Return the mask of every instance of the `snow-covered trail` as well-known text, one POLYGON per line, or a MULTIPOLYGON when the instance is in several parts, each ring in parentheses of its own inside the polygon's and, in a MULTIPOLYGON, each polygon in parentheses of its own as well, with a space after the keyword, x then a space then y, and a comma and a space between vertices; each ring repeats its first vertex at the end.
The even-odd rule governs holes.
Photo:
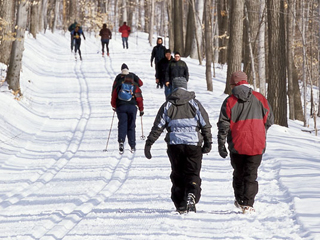
MULTIPOLYGON (((47 33, 38 35, 37 39, 26 38, 22 72, 24 98, 20 101, 15 101, 10 94, 6 94, 0 102, 1 113, 0 126, 0 239, 140 239, 313 239, 316 231, 305 226, 295 211, 294 199, 285 178, 281 177, 280 163, 272 149, 282 148, 280 139, 271 142, 259 172, 260 191, 256 203, 257 215, 241 215, 233 205, 232 179, 232 170, 229 161, 218 156, 215 138, 212 152, 204 156, 202 172, 202 197, 195 214, 181 215, 175 213, 170 197, 170 166, 166 154, 163 136, 156 142, 152 149, 153 158, 149 161, 143 155, 144 142, 139 136, 148 135, 157 111, 164 99, 163 91, 155 88, 154 77, 154 69, 149 66, 151 48, 147 42, 147 36, 141 33, 139 38, 129 38, 129 50, 123 50, 119 36, 110 42, 110 57, 101 58, 99 41, 89 35, 81 46, 83 61, 75 61, 69 49, 69 35, 47 33), (104 152, 113 116, 113 112, 110 103, 110 92, 113 80, 120 71, 120 67, 123 62, 144 81, 143 91, 145 110, 143 121, 137 116, 136 128, 137 150, 135 154, 129 153, 127 145, 125 154, 119 155, 117 149, 117 119, 115 115, 107 151, 104 152)), ((214 83, 215 89, 213 93, 206 92, 204 68, 193 60, 187 59, 191 78, 189 89, 194 91, 209 113, 214 138, 217 134, 216 123, 222 101, 226 97, 222 93, 225 70, 219 69, 214 83)), ((282 128, 277 127, 270 133, 281 138, 282 128)), ((292 148, 297 148, 301 142, 297 140, 292 142, 292 148)), ((307 160, 313 159, 306 149, 304 156, 307 160)), ((320 175, 314 175, 315 187, 320 175)), ((310 144, 310 140, 306 138, 302 140, 310 144)))

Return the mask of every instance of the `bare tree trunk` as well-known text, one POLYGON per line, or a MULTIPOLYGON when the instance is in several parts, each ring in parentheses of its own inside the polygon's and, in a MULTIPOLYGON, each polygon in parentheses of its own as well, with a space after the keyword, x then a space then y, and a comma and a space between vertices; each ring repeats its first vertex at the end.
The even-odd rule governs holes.
POLYGON ((169 32, 168 30, 169 36, 169 48, 170 48, 172 52, 174 48, 174 41, 175 43, 174 35, 173 18, 173 0, 168 0, 168 28, 169 32))
MULTIPOLYGON (((318 66, 319 70, 318 79, 318 112, 317 116, 319 116, 320 118, 320 37, 318 39, 318 66)), ((318 1, 318 7, 317 11, 318 15, 318 36, 320 36, 320 21, 319 22, 320 16, 320 1, 318 1)))
POLYGON ((127 20, 127 0, 123 0, 122 3, 122 22, 126 22, 127 20))
POLYGON ((231 89, 229 84, 229 80, 232 73, 241 70, 242 54, 243 29, 243 16, 244 4, 244 0, 239 0, 231 2, 230 21, 230 37, 228 47, 228 62, 227 77, 225 91, 226 95, 231 93, 231 89))
POLYGON ((248 42, 250 57, 252 75, 253 83, 253 87, 255 91, 256 89, 256 79, 255 64, 255 60, 253 52, 252 41, 251 29, 248 16, 248 11, 246 5, 245 7, 245 12, 247 24, 247 28, 248 42))
POLYGON ((24 48, 24 44, 25 30, 27 24, 28 8, 29 3, 25 0, 26 1, 21 1, 18 5, 17 13, 16 30, 16 40, 12 43, 10 62, 7 75, 6 80, 9 85, 9 89, 12 89, 15 93, 16 94, 20 94, 21 96, 20 83, 20 73, 22 65, 22 60, 24 48))
POLYGON ((293 80, 293 68, 292 70, 293 62, 293 33, 293 16, 294 0, 288 0, 287 19, 287 63, 288 83, 288 89, 289 109, 289 119, 295 120, 295 105, 294 101, 293 80))
POLYGON ((301 13, 302 19, 302 41, 303 59, 303 77, 304 95, 304 127, 308 126, 307 125, 307 74, 307 69, 306 63, 307 59, 306 52, 306 25, 308 21, 307 20, 304 13, 305 9, 305 4, 304 0, 301 0, 301 9, 302 15, 301 13))
POLYGON ((185 57, 190 56, 192 46, 192 42, 194 38, 195 32, 195 28, 194 19, 195 21, 194 14, 195 14, 194 11, 191 0, 187 2, 188 8, 188 13, 187 20, 186 24, 187 24, 186 28, 185 45, 185 50, 184 55, 187 56, 185 57))
POLYGON ((149 31, 149 41, 151 47, 153 44, 153 38, 154 26, 155 4, 155 0, 150 0, 151 2, 151 10, 149 14, 150 18, 149 31))
MULTIPOLYGON (((195 0, 191 0, 193 5, 193 9, 195 9, 194 14, 195 34, 194 38, 193 39, 192 46, 191 50, 190 57, 194 59, 198 58, 199 60, 199 62, 202 58, 202 37, 203 33, 202 28, 203 15, 204 9, 204 0, 198 0, 195 4, 195 0)), ((201 62, 200 63, 200 65, 203 63, 201 62)))
POLYGON ((260 93, 266 96, 266 63, 265 44, 265 18, 266 20, 265 13, 265 0, 260 0, 260 5, 259 18, 260 25, 258 39, 258 65, 259 85, 260 93))
POLYGON ((269 56, 268 62, 270 77, 268 85, 268 99, 274 113, 275 123, 286 127, 288 126, 287 119, 287 107, 286 84, 286 73, 285 40, 284 12, 284 2, 281 0, 267 0, 268 22, 268 43, 269 51, 268 58, 269 56))
POLYGON ((184 56, 184 49, 183 30, 183 12, 182 7, 183 9, 182 0, 174 0, 174 24, 173 22, 174 28, 174 51, 176 51, 180 52, 181 56, 184 56))
POLYGON ((2 3, 0 10, 0 16, 3 20, 3 24, 1 28, 0 29, 0 62, 4 63, 4 64, 8 65, 10 60, 10 55, 12 43, 14 39, 12 32, 14 28, 13 26, 13 22, 15 9, 15 1, 9 0, 3 0, 2 3))
POLYGON ((59 8, 60 2, 62 0, 55 0, 54 3, 54 14, 53 19, 52 32, 54 32, 54 31, 57 27, 57 21, 59 12, 59 8))
POLYGON ((42 18, 43 28, 44 32, 46 32, 48 26, 46 25, 48 25, 47 20, 47 12, 48 4, 48 0, 43 0, 42 3, 42 16, 41 14, 42 18))
POLYGON ((205 31, 206 51, 206 74, 207 90, 212 91, 213 91, 212 76, 211 68, 212 62, 212 41, 211 43, 212 36, 212 32, 211 13, 211 0, 205 0, 205 31))
MULTIPOLYGON (((227 61, 227 54, 228 50, 227 49, 228 41, 227 36, 228 38, 228 10, 227 1, 223 0, 219 0, 218 4, 217 2, 218 12, 217 10, 218 18, 219 40, 219 63, 224 65, 227 61)), ((230 1, 231 4, 236 1, 230 1)), ((239 29, 240 32, 243 29, 239 29)))

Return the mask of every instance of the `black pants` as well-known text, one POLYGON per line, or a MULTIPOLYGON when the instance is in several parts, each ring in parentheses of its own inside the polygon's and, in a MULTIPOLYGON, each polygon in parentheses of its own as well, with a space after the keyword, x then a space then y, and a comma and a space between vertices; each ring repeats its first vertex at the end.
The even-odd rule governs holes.
POLYGON ((201 195, 201 182, 200 173, 202 161, 202 152, 200 146, 182 145, 168 145, 167 153, 169 157, 171 163, 171 167, 172 171, 170 176, 172 183, 171 194, 171 198, 177 208, 186 205, 187 197, 188 193, 193 193, 196 198, 196 203, 198 203, 201 195))
POLYGON ((78 50, 80 58, 81 58, 81 52, 80 48, 81 44, 81 39, 80 38, 78 39, 74 39, 75 53, 76 54, 78 50))
POLYGON ((235 197, 239 204, 247 206, 253 206, 255 197, 258 192, 258 182, 256 181, 258 168, 261 165, 262 155, 249 156, 247 155, 231 154, 231 164, 234 170, 233 173, 233 185, 234 193, 235 197))
POLYGON ((106 44, 107 53, 109 53, 109 46, 108 48, 109 43, 109 39, 103 39, 102 41, 101 39, 102 49, 102 53, 104 53, 104 47, 106 44))

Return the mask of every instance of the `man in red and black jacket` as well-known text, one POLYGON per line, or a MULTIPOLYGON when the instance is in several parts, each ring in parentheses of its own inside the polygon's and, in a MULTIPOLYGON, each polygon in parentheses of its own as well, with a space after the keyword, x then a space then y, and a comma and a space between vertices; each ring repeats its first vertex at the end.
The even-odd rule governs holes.
POLYGON ((122 153, 124 150, 124 144, 126 136, 128 137, 128 142, 131 148, 131 151, 134 152, 136 144, 135 129, 136 116, 137 112, 137 106, 140 112, 140 116, 143 116, 144 112, 142 92, 141 91, 140 86, 142 86, 142 81, 133 73, 129 72, 129 68, 126 64, 122 64, 121 70, 121 74, 117 76, 114 82, 113 87, 111 99, 111 104, 114 111, 116 111, 119 122, 118 123, 118 133, 119 151, 122 153), (119 91, 123 82, 129 82, 134 86, 134 88, 131 100, 127 101, 119 99, 118 96, 119 91))
POLYGON ((239 71, 232 74, 230 81, 233 94, 226 98, 222 105, 218 122, 218 149, 221 157, 226 158, 228 154, 225 145, 226 139, 228 143, 228 148, 230 152, 231 164, 234 170, 233 175, 233 184, 235 199, 235 205, 242 209, 243 213, 249 213, 254 212, 253 206, 255 197, 258 192, 257 171, 262 159, 262 155, 266 147, 266 134, 268 129, 274 122, 274 117, 270 105, 265 97, 261 94, 251 89, 248 85, 247 76, 244 72, 239 71))

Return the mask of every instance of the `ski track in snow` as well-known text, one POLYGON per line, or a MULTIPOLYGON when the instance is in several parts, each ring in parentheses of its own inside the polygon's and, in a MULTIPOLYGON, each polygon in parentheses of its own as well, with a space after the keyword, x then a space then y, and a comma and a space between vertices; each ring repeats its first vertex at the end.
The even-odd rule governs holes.
MULTIPOLYGON (((146 160, 143 153, 144 143, 139 136, 148 135, 159 107, 164 101, 163 90, 155 89, 154 76, 154 68, 149 68, 151 47, 147 47, 147 37, 140 33, 140 37, 129 37, 129 50, 123 50, 120 36, 114 37, 110 43, 110 57, 100 55, 100 41, 89 36, 81 45, 83 61, 75 61, 73 54, 69 52, 69 36, 48 33, 39 35, 38 40, 26 38, 23 63, 24 97, 20 102, 13 102, 12 106, 0 105, 9 115, 1 120, 0 165, 0 239, 7 239, 154 239, 316 239, 295 214, 295 200, 280 176, 282 165, 276 153, 265 154, 259 172, 259 191, 255 205, 257 213, 253 215, 243 215, 233 206, 232 171, 229 161, 219 157, 216 148, 216 140, 217 130, 215 125, 224 96, 219 88, 208 94, 205 84, 193 84, 190 80, 190 90, 196 90, 197 96, 209 113, 214 143, 212 152, 203 158, 202 177, 202 197, 197 207, 197 213, 182 215, 175 213, 170 197, 170 166, 165 152, 164 133, 152 147, 153 160, 146 160), (110 127, 113 112, 110 105, 110 94, 113 80, 120 71, 120 67, 123 62, 145 82, 142 88, 145 103, 145 113, 142 126, 138 116, 136 125, 137 151, 132 155, 125 144, 125 154, 118 155, 117 130, 117 119, 115 115, 107 152, 103 152, 110 127), (12 116, 18 117, 11 121, 12 116), (18 109, 16 113, 11 109, 18 109)), ((195 61, 187 59, 191 76, 198 81, 204 79, 204 68, 195 61)), ((277 141, 270 143, 270 149, 276 149, 277 141)), ((217 76, 216 86, 225 85, 217 76)))

